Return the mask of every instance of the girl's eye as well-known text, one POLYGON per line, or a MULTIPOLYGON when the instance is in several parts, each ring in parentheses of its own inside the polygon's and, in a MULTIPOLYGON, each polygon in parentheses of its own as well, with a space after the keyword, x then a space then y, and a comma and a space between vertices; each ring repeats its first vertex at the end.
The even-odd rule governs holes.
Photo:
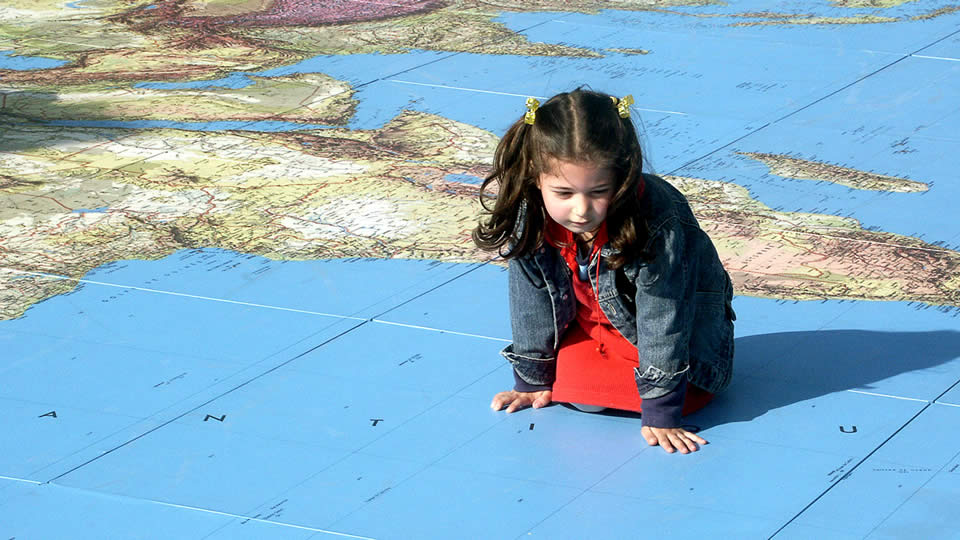
POLYGON ((570 197, 571 193, 567 192, 554 192, 555 196, 559 198, 566 198, 570 197))

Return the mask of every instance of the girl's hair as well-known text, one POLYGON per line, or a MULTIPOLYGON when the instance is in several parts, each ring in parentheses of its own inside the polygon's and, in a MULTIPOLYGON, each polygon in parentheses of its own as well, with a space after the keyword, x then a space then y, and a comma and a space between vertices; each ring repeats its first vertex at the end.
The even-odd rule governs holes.
POLYGON ((641 252, 649 234, 637 193, 642 181, 641 169, 642 155, 637 133, 630 118, 620 118, 616 104, 610 95, 579 88, 571 92, 558 94, 536 109, 534 124, 527 124, 522 117, 512 125, 501 140, 494 154, 493 171, 485 178, 480 191, 481 204, 486 212, 472 236, 479 248, 498 251, 504 258, 521 257, 543 246, 546 212, 538 184, 541 173, 554 173, 559 161, 587 164, 611 170, 614 177, 614 193, 606 218, 609 244, 619 252, 606 260, 610 268, 618 268, 637 258, 649 260, 651 254, 641 252), (497 188, 496 200, 492 208, 487 204, 492 197, 487 191, 495 183, 497 188))

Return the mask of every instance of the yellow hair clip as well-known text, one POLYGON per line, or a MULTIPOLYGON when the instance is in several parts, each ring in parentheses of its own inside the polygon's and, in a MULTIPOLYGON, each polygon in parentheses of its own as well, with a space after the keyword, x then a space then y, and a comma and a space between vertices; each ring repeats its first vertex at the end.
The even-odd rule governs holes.
POLYGON ((526 107, 528 110, 524 116, 524 120, 526 124, 533 125, 535 121, 536 111, 540 104, 538 100, 532 97, 528 97, 526 101, 526 107))
POLYGON ((630 111, 629 107, 634 104, 634 99, 631 95, 627 95, 619 100, 614 99, 618 109, 619 115, 622 118, 628 118, 630 115, 630 111))

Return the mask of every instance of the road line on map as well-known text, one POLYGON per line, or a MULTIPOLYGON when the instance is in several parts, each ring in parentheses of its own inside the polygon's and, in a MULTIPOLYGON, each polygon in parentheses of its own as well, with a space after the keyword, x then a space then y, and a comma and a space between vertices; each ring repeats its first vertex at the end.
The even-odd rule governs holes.
POLYGON ((452 334, 470 337, 474 337, 484 339, 508 343, 512 340, 500 338, 462 332, 455 331, 422 326, 395 322, 378 319, 371 319, 371 322, 389 325, 411 328, 452 334))
POLYGON ((38 272, 32 272, 0 267, 1 270, 19 274, 30 275, 97 285, 119 288, 136 290, 146 292, 219 302, 284 311, 344 319, 364 321, 369 320, 365 318, 348 316, 290 308, 210 297, 153 289, 142 287, 103 282, 68 277, 38 272))
MULTIPOLYGON (((549 99, 548 97, 525 94, 520 94, 461 87, 452 86, 428 83, 424 83, 394 79, 388 79, 387 82, 391 82, 405 84, 465 91, 515 97, 532 97, 544 100, 549 99)), ((679 115, 687 115, 687 113, 665 110, 634 107, 630 107, 634 110, 679 115)))
POLYGON ((849 392, 868 395, 910 401, 929 403, 929 401, 927 400, 915 398, 910 398, 899 396, 877 393, 855 390, 848 389, 847 391, 849 392))
POLYGON ((944 57, 931 56, 923 55, 917 55, 913 54, 911 57, 928 59, 943 60, 949 61, 960 62, 960 59, 956 58, 944 57))

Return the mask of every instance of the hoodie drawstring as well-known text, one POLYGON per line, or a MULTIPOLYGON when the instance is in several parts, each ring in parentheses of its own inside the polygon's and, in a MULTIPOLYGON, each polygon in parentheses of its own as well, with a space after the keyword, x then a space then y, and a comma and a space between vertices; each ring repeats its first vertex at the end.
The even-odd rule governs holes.
POLYGON ((597 254, 596 271, 595 273, 596 277, 594 292, 595 306, 596 322, 599 346, 595 350, 604 357, 606 353, 603 338, 603 325, 601 322, 601 316, 602 312, 600 308, 599 299, 599 278, 601 259, 599 246, 595 249, 597 254))

